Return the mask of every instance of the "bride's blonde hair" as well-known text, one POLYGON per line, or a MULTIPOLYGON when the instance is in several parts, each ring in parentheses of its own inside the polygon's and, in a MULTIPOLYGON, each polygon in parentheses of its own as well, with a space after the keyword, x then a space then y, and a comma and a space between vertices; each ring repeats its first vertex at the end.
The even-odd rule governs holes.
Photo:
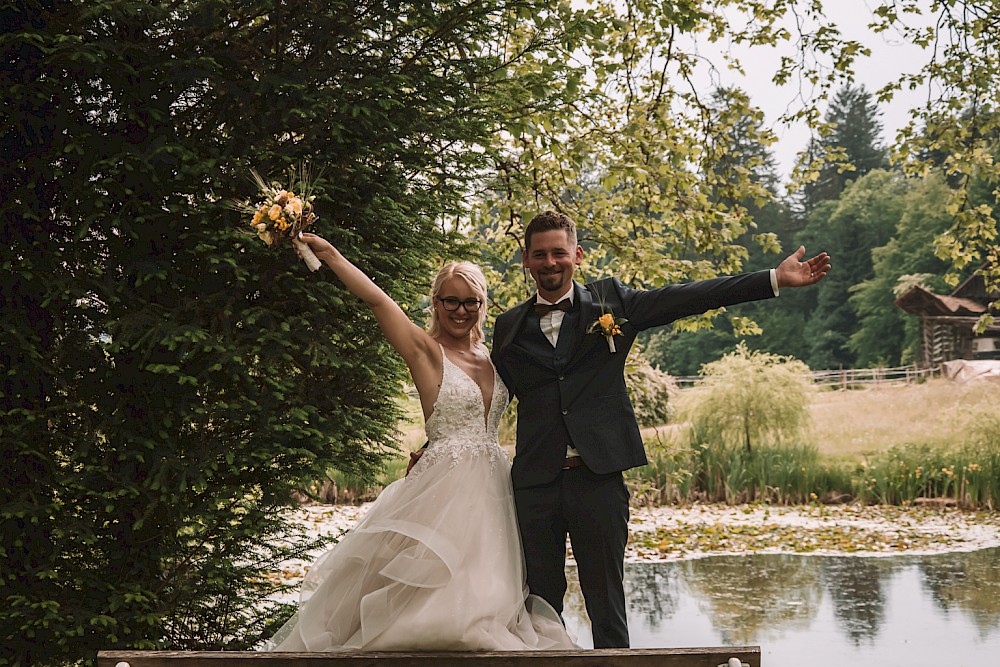
POLYGON ((440 333, 440 323, 437 316, 437 298, 444 282, 453 276, 457 276, 465 280, 473 289, 482 303, 478 312, 476 324, 471 333, 473 344, 484 340, 483 324, 486 318, 487 296, 487 283, 481 268, 472 262, 464 261, 453 261, 445 264, 438 272, 432 284, 431 301, 431 314, 428 329, 429 336, 436 338, 440 333))

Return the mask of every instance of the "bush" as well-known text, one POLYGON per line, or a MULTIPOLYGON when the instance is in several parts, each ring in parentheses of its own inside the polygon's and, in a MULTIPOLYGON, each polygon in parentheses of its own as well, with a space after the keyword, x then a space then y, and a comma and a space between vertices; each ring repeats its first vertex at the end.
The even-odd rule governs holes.
POLYGON ((636 345, 633 350, 626 365, 625 377, 632 404, 640 427, 658 426, 670 422, 673 416, 674 408, 673 401, 677 392, 677 385, 671 376, 653 367, 636 345))
POLYGON ((764 441, 777 443, 790 441, 798 435, 809 420, 808 406, 810 389, 807 367, 801 362, 790 358, 748 349, 742 341, 733 352, 701 368, 702 381, 694 388, 684 394, 681 419, 690 423, 699 443, 731 445, 740 444, 749 452, 754 445, 764 441))
POLYGON ((461 147, 486 143, 503 113, 493 97, 507 83, 497 58, 485 50, 510 13, 503 2, 449 10, 418 3, 373 3, 363 12, 346 0, 312 3, 125 2, 42 2, 5 4, 3 34, 1 83, 8 96, 3 124, 4 167, 0 256, 0 333, 5 341, 0 358, 0 663, 46 665, 87 661, 100 648, 248 648, 288 613, 259 605, 274 586, 266 576, 282 559, 307 548, 280 519, 294 489, 331 467, 365 477, 394 445, 399 411, 394 400, 405 368, 384 342, 372 315, 326 271, 309 274, 290 251, 266 248, 224 204, 226 199, 253 195, 249 166, 273 176, 302 161, 327 170, 317 190, 318 230, 338 245, 413 312, 441 256, 459 250, 445 223, 458 208, 465 183, 486 156, 461 147), (412 48, 430 36, 439 48, 412 48), (465 50, 460 62, 446 44, 465 50))

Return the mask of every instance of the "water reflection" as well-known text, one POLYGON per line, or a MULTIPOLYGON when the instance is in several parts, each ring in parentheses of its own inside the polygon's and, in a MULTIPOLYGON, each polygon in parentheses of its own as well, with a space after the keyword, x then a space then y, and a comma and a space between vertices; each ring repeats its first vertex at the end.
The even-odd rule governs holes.
POLYGON ((898 562, 890 558, 860 558, 822 558, 819 564, 823 588, 828 592, 837 624, 854 646, 871 644, 884 620, 886 612, 886 583, 898 566, 898 562))
POLYGON ((1000 549, 989 549, 962 555, 961 559, 929 559, 919 565, 923 576, 922 585, 931 596, 938 609, 944 612, 955 611, 965 614, 978 631, 981 638, 985 639, 1000 633, 1000 549))
MULTIPOLYGON (((629 621, 633 647, 761 644, 763 665, 772 667, 851 665, 855 667, 970 665, 996 664, 1000 651, 1000 547, 965 553, 892 557, 765 555, 716 557, 669 563, 626 564, 626 579, 629 621)), ((590 645, 582 597, 572 571, 566 610, 567 625, 576 630, 582 645, 590 645)))

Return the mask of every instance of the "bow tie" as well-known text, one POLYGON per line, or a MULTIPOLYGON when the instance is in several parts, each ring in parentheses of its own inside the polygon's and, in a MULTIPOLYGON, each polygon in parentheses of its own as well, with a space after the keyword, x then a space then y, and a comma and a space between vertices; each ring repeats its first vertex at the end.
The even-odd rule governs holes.
POLYGON ((564 312, 567 312, 571 310, 573 305, 569 298, 562 300, 555 304, 549 304, 535 303, 533 307, 535 314, 541 317, 555 310, 560 310, 564 312))

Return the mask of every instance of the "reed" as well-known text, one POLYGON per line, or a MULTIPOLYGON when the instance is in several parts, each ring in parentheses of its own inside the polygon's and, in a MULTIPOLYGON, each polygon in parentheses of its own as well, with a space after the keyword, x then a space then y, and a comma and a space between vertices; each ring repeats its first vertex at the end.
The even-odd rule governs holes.
POLYGON ((800 504, 819 501, 831 502, 842 501, 852 495, 851 477, 847 465, 823 460, 815 446, 799 444, 761 444, 749 452, 741 445, 701 442, 698 432, 688 432, 670 440, 660 439, 647 443, 649 462, 646 466, 627 471, 626 478, 632 490, 635 504, 649 504, 707 502, 723 502, 734 504, 749 502, 765 502, 777 504, 800 504))
POLYGON ((965 432, 965 441, 951 447, 926 444, 898 445, 855 462, 822 455, 814 444, 760 444, 749 452, 739 445, 706 442, 697 428, 681 429, 670 438, 647 439, 648 465, 625 473, 636 504, 650 504, 708 502, 742 503, 759 502, 778 504, 832 503, 854 501, 869 504, 907 505, 930 501, 950 501, 965 508, 996 509, 1000 503, 1000 426, 992 430, 985 419, 975 422, 985 426, 980 430, 971 429, 965 432))
MULTIPOLYGON (((852 502, 905 505, 931 500, 948 501, 967 508, 996 509, 1000 506, 1000 408, 1000 386, 959 386, 940 380, 921 385, 839 392, 817 392, 812 399, 813 423, 806 436, 780 441, 761 440, 748 452, 743 443, 722 444, 714 440, 713 434, 681 423, 643 430, 649 464, 625 473, 636 505, 686 504, 703 502, 794 504, 852 502)), ((355 478, 331 468, 326 477, 310 485, 306 494, 326 502, 362 502, 373 499, 383 487, 404 474, 409 451, 421 447, 425 438, 418 401, 407 397, 405 405, 408 420, 400 425, 400 453, 386 460, 384 470, 374 481, 355 478)), ((513 450, 515 410, 509 408, 501 428, 501 441, 509 451, 513 450)))

